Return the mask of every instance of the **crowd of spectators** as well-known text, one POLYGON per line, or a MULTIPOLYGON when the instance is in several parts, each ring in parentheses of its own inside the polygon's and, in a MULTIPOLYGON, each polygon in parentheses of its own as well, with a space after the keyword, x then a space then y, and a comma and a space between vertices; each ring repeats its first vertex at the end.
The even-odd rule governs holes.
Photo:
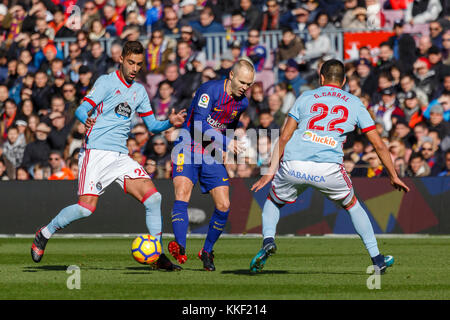
MULTIPOLYGON (((145 64, 138 80, 147 87, 156 119, 165 120, 173 107, 177 110, 189 107, 195 91, 205 81, 226 78, 234 62, 243 55, 253 60, 257 73, 265 71, 274 72, 275 82, 268 88, 263 81, 257 81, 248 93, 249 108, 242 116, 235 134, 240 139, 249 139, 251 129, 258 134, 237 163, 227 165, 230 177, 248 177, 260 175, 269 163, 271 148, 295 100, 303 91, 319 87, 318 70, 323 62, 337 56, 326 31, 376 31, 386 27, 385 10, 398 10, 402 17, 393 24, 394 35, 376 49, 362 46, 356 59, 345 61, 347 79, 344 89, 359 97, 372 115, 378 131, 388 146, 396 169, 401 177, 450 176, 450 33, 449 6, 445 0, 384 0, 181 0, 81 0, 32 0, 14 1, 4 0, 0 5, 0 180, 52 180, 77 179, 79 153, 86 128, 74 116, 74 112, 97 78, 118 68, 122 46, 125 41, 141 39, 146 49, 145 64), (223 33, 228 43, 228 49, 215 61, 207 61, 205 51, 207 33, 223 33), (280 31, 280 42, 272 51, 262 43, 262 31, 280 31), (428 32, 420 35, 405 33, 405 26, 425 25, 428 32), (233 35, 237 32, 246 32, 246 41, 240 41, 233 35), (104 39, 113 41, 106 53, 104 39), (60 42, 69 37, 76 41, 60 42), (65 52, 60 45, 69 47, 65 52)), ((140 163, 153 178, 171 178, 170 154, 179 129, 173 128, 159 135, 151 134, 136 116, 127 145, 131 157, 140 163)), ((349 175, 356 177, 373 177, 386 176, 386 172, 373 148, 360 132, 356 131, 347 138, 344 147, 344 163, 349 175)))

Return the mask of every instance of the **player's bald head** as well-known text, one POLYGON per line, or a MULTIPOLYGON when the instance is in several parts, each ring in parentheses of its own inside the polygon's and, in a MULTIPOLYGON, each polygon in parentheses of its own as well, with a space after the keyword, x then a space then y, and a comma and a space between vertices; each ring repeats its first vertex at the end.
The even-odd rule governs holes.
POLYGON ((245 92, 251 87, 254 82, 255 76, 255 69, 253 64, 250 59, 245 58, 241 58, 233 65, 232 69, 229 74, 230 84, 230 92, 227 92, 236 98, 240 98, 244 96, 245 92))
POLYGON ((320 70, 320 75, 323 76, 323 84, 329 83, 340 84, 338 85, 343 85, 345 77, 345 71, 344 64, 340 61, 335 59, 331 59, 323 63, 323 64, 320 70))
POLYGON ((241 58, 240 58, 233 66, 231 71, 235 74, 238 74, 240 70, 244 70, 251 73, 255 74, 255 69, 254 65, 251 60, 245 57, 241 58))

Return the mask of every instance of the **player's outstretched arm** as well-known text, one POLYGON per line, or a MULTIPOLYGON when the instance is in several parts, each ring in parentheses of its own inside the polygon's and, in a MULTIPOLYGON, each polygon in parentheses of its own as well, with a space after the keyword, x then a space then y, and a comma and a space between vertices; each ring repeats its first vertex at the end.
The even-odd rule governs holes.
POLYGON ((177 113, 176 114, 173 108, 168 120, 160 121, 155 118, 153 112, 146 114, 143 116, 141 115, 142 118, 149 131, 153 133, 159 133, 164 131, 174 126, 181 126, 181 125, 186 117, 186 112, 184 109, 177 113))
POLYGON ((371 130, 366 133, 366 135, 371 144, 374 146, 375 150, 386 169, 390 178, 392 186, 399 191, 403 191, 407 192, 411 189, 399 178, 396 172, 390 155, 388 149, 376 130, 371 130))
POLYGON ((268 173, 263 176, 252 186, 251 190, 257 192, 271 181, 276 172, 277 172, 280 160, 284 152, 285 147, 287 143, 291 138, 298 125, 297 121, 293 117, 289 117, 285 124, 283 128, 280 136, 274 147, 272 156, 270 166, 268 173))

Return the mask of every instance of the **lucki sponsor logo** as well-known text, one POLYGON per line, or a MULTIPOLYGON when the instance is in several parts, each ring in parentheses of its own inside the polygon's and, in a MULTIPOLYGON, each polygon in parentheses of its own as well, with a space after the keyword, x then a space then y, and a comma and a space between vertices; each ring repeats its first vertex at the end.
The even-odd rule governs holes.
POLYGON ((337 144, 337 141, 332 137, 324 136, 320 136, 314 133, 309 131, 305 131, 302 136, 303 140, 328 146, 335 148, 337 144))

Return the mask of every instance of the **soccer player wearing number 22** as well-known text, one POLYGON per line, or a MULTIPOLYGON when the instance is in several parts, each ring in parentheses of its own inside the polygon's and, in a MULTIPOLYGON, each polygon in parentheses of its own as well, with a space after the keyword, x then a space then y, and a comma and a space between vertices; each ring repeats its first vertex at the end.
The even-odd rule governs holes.
MULTIPOLYGON (((48 239, 57 231, 67 226, 72 222, 89 216, 95 211, 99 197, 108 185, 115 181, 123 188, 125 192, 131 195, 144 205, 146 214, 146 224, 150 234, 161 240, 162 221, 161 212, 161 195, 156 189, 150 178, 141 165, 129 157, 126 142, 130 130, 132 117, 137 112, 150 131, 156 133, 164 131, 173 126, 181 126, 186 116, 185 109, 176 114, 173 109, 167 121, 159 121, 155 119, 147 93, 142 85, 133 81, 142 67, 144 59, 144 49, 141 43, 137 41, 129 41, 124 45, 120 60, 120 70, 99 77, 81 105, 77 108, 75 115, 87 128, 84 143, 79 156, 78 197, 78 203, 74 204, 63 209, 52 221, 37 232, 31 250, 32 259, 37 263, 42 259, 48 239)), ((163 253, 156 263, 156 268, 174 271, 182 268, 172 263, 163 253)))
POLYGON ((398 190, 408 192, 409 188, 399 179, 396 173, 387 148, 375 129, 374 122, 366 109, 358 98, 341 89, 345 82, 344 64, 336 59, 324 62, 320 70, 321 88, 304 92, 297 100, 290 112, 273 152, 269 174, 264 176, 251 187, 256 192, 272 181, 272 185, 267 199, 263 208, 262 219, 263 244, 261 249, 252 260, 250 264, 250 272, 261 272, 269 256, 276 252, 276 246, 274 240, 281 207, 288 203, 295 202, 299 194, 310 186, 321 191, 326 196, 339 204, 348 211, 355 230, 361 238, 371 258, 375 272, 382 274, 394 261, 393 257, 380 254, 372 226, 367 214, 355 196, 351 181, 342 165, 343 153, 342 146, 348 133, 353 131, 357 125, 372 144, 388 172, 392 186, 398 190))

